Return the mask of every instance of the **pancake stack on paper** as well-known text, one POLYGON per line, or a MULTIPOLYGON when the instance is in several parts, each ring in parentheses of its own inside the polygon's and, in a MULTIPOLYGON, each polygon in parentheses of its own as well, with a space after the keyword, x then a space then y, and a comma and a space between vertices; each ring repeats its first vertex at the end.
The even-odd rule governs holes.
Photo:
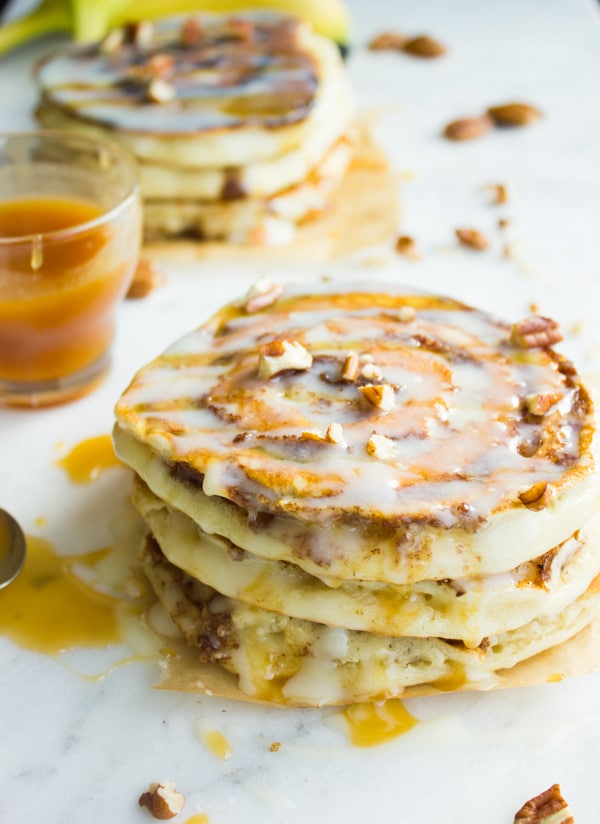
POLYGON ((262 13, 240 17, 211 16, 165 19, 156 24, 140 23, 116 30, 95 46, 69 47, 42 61, 36 72, 41 95, 37 116, 43 126, 90 130, 110 135, 128 145, 139 158, 147 239, 185 235, 241 243, 282 243, 290 240, 297 225, 323 212, 345 173, 352 154, 353 108, 348 80, 336 45, 294 18, 262 13))
POLYGON ((201 661, 217 663, 238 676, 240 689, 255 698, 293 704, 320 705, 400 695, 407 686, 429 684, 443 689, 492 684, 495 674, 570 638, 589 623, 600 608, 600 524, 597 513, 600 494, 595 456, 597 435, 592 402, 573 365, 550 347, 561 338, 554 321, 536 317, 511 325, 448 298, 406 291, 391 284, 319 284, 288 288, 260 281, 243 300, 226 307, 140 372, 117 403, 116 452, 137 472, 133 500, 149 527, 142 560, 157 595, 201 661))

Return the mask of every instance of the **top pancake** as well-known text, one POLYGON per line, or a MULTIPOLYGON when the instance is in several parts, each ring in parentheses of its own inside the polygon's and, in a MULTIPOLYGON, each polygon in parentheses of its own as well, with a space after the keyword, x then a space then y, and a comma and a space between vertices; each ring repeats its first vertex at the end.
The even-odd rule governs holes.
POLYGON ((295 19, 262 13, 242 18, 199 17, 195 34, 189 30, 190 19, 170 18, 158 22, 145 36, 130 32, 123 42, 109 48, 107 41, 91 46, 69 47, 41 61, 36 76, 43 93, 41 108, 77 120, 81 127, 108 129, 133 146, 139 158, 200 168, 246 165, 279 155, 302 144, 316 119, 321 123, 332 100, 326 92, 325 81, 331 73, 337 77, 340 61, 334 45, 295 19))
POLYGON ((592 403, 573 367, 549 347, 528 347, 511 340, 511 325, 456 301, 387 284, 326 284, 287 288, 280 298, 257 310, 257 298, 228 305, 139 373, 116 406, 118 426, 201 485, 205 494, 227 498, 247 510, 282 514, 318 525, 378 523, 401 527, 408 525, 479 532, 492 521, 527 520, 533 533, 540 531, 530 516, 539 514, 539 525, 552 532, 552 512, 562 518, 561 508, 576 509, 578 499, 587 501, 580 515, 582 524, 596 506, 597 488, 592 443, 595 429, 592 403), (358 357, 358 372, 352 374, 350 353, 358 357))

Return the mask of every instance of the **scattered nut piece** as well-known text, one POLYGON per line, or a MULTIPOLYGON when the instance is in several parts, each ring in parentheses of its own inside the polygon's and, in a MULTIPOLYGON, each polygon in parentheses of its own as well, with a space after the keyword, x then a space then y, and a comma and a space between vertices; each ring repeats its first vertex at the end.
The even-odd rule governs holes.
POLYGON ((370 404, 385 412, 390 411, 396 407, 394 387, 389 384, 368 384, 359 388, 359 391, 365 400, 370 404))
POLYGON ((383 32, 370 41, 368 48, 375 51, 385 51, 389 50, 402 51, 408 40, 406 36, 398 32, 383 32))
POLYGON ((397 238, 395 246, 396 252, 412 260, 416 260, 420 257, 417 249, 417 245, 415 241, 411 236, 406 235, 402 235, 397 238))
POLYGON ((457 238, 461 244, 475 250, 481 251, 487 249, 489 245, 489 242, 486 236, 479 230, 471 228, 459 228, 455 230, 455 232, 457 238))
POLYGON ((560 332, 558 323, 550 318, 538 316, 533 316, 520 322, 513 324, 510 337, 511 344, 518 347, 527 349, 534 348, 542 348, 550 346, 562 340, 563 338, 560 332))
POLYGON ((488 188, 492 189, 494 197, 493 201, 494 205, 500 205, 508 203, 508 190, 505 184, 498 183, 496 184, 489 184, 488 188))
POLYGON ((156 78, 152 79, 148 86, 146 95, 149 101, 160 103, 166 103, 175 99, 176 95, 176 88, 169 82, 157 76, 156 78))
POLYGON ((384 460, 393 458, 397 455, 397 450, 395 442, 387 436, 383 435, 372 434, 367 442, 365 447, 367 454, 380 460, 384 460))
POLYGON ((514 824, 575 824, 575 820, 567 803, 561 794, 560 785, 555 784, 537 796, 527 801, 515 815, 514 824))
POLYGON ((497 223, 499 229, 505 229, 510 225, 510 221, 507 218, 503 217, 499 217, 497 223))
POLYGON ((141 258, 137 266, 132 281, 126 294, 126 299, 139 299, 145 297, 165 282, 165 277, 159 265, 153 261, 146 258, 141 258))
POLYGON ((248 314, 257 312, 275 303, 283 293, 283 285, 273 282, 269 279, 264 277, 258 279, 249 290, 246 296, 244 308, 248 314))
POLYGON ((175 785, 171 783, 151 783, 147 792, 141 794, 138 802, 140 807, 146 807, 152 816, 157 819, 164 820, 173 818, 183 809, 185 801, 184 796, 175 790, 175 785))
POLYGON ((259 347, 259 357, 258 378, 267 379, 286 370, 308 370, 312 364, 312 356, 298 340, 277 340, 259 347))
POLYGON ((277 752, 280 750, 281 746, 281 742, 277 741, 274 742, 272 742, 269 748, 270 753, 271 752, 277 752))
POLYGON ((546 481, 541 481, 534 484, 529 488, 523 491, 518 494, 519 500, 526 506, 532 508, 540 508, 547 503, 551 494, 546 481))
POLYGON ((342 379, 346 381, 354 381, 358 377, 359 371, 359 358, 357 354, 352 352, 347 355, 342 368, 341 375, 342 379))
POLYGON ((444 129, 443 134, 447 139, 455 141, 462 141, 474 139, 481 137, 490 131, 493 126, 493 121, 487 116, 474 118, 462 118, 448 123, 444 129))
POLYGON ((181 26, 180 35, 181 43, 185 46, 193 46, 199 43, 202 37, 202 27, 200 22, 197 18, 191 17, 185 20, 181 26))
POLYGON ((345 443, 344 433, 342 425, 336 422, 333 422, 329 424, 326 432, 325 439, 327 442, 335 444, 341 444, 345 443))
POLYGON ((413 56, 429 59, 439 57, 446 53, 446 48, 439 42, 427 35, 421 35, 407 40, 403 47, 403 51, 413 56))
POLYGON ((524 103, 510 103, 497 106, 489 107, 487 113, 494 121, 498 126, 507 127, 520 127, 528 125, 534 122, 542 117, 542 112, 534 106, 524 103))
POLYGON ((563 398, 563 394, 559 392, 552 392, 548 393, 539 393, 528 395, 525 399, 526 408, 532 415, 539 416, 543 416, 557 403, 563 398))
POLYGON ((171 75, 175 68, 175 59, 172 54, 164 53, 156 53, 146 63, 148 74, 154 77, 165 77, 171 75))
POLYGON ((364 378, 368 380, 380 380, 383 376, 381 369, 375 364, 371 362, 367 362, 362 366, 360 374, 364 378))
POLYGON ((406 305, 401 307, 398 311, 398 320, 403 323, 408 323, 413 321, 416 317, 416 309, 412 306, 406 305))
POLYGON ((151 21, 141 20, 126 24, 124 28, 124 38, 126 42, 141 48, 150 46, 154 33, 154 26, 151 21))

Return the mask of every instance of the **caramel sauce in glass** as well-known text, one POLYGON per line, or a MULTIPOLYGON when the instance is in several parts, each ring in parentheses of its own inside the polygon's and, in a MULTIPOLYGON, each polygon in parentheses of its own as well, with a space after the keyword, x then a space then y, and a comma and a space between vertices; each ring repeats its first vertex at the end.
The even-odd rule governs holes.
POLYGON ((11 381, 32 382, 56 379, 79 372, 103 357, 112 342, 115 303, 123 294, 132 275, 134 255, 115 255, 108 252, 115 229, 109 222, 93 222, 104 213, 98 206, 76 198, 34 197, 0 202, 0 378, 11 381), (3 244, 1 239, 18 238, 19 242, 3 244))

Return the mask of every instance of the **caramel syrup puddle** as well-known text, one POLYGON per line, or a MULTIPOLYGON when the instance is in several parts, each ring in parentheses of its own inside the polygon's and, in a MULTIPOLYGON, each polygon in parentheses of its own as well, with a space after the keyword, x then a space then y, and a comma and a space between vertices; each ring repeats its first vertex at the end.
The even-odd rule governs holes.
POLYGON ((105 471, 110 468, 123 465, 115 455, 110 435, 99 435, 85 440, 76 445, 65 457, 56 462, 65 470, 69 478, 73 483, 86 484, 93 482, 105 471))
POLYGON ((185 820, 184 824, 210 824, 208 816, 203 813, 199 813, 201 814, 196 814, 185 820))
POLYGON ((358 703, 347 706, 341 713, 346 722, 351 743, 358 747, 371 747, 383 744, 407 732, 419 722, 408 711, 400 699, 390 699, 380 703, 358 703))
POLYGON ((223 734, 216 730, 211 730, 202 734, 201 739, 204 744, 211 753, 220 760, 227 760, 232 756, 232 751, 228 741, 223 734))

